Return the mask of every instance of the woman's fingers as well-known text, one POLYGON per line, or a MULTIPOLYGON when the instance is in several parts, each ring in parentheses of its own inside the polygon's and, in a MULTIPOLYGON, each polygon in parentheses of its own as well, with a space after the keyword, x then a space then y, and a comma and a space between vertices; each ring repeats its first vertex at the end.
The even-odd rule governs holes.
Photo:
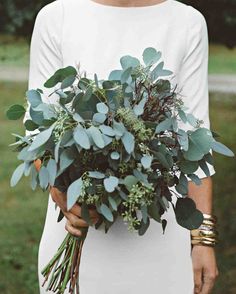
POLYGON ((212 290, 214 286, 215 282, 216 279, 219 273, 218 274, 218 269, 217 269, 213 271, 210 269, 205 269, 203 273, 203 284, 202 291, 199 293, 204 294, 208 294, 212 293, 212 290))
POLYGON ((55 187, 51 187, 50 190, 50 194, 52 199, 60 208, 63 212, 67 210, 66 203, 66 195, 56 188, 55 187))
POLYGON ((82 233, 79 229, 73 227, 71 223, 67 220, 65 227, 65 228, 70 234, 74 236, 79 237, 83 234, 82 233))
MULTIPOLYGON (((66 194, 54 187, 51 187, 50 192, 52 198, 55 203, 59 206, 63 213, 71 222, 73 226, 81 226, 85 225, 84 226, 88 225, 85 221, 78 217, 81 217, 81 206, 77 203, 74 204, 72 208, 68 211, 67 208, 66 194), (79 219, 79 224, 78 222, 79 219)), ((95 208, 90 208, 89 211, 89 215, 91 220, 93 224, 97 223, 98 220, 100 216, 99 215, 95 208)))
POLYGON ((202 287, 202 268, 198 267, 193 269, 194 271, 194 294, 198 294, 201 293, 202 287))
MULTIPOLYGON (((90 218, 93 222, 97 220, 98 220, 99 216, 99 215, 95 208, 90 208, 89 211, 90 218)), ((81 206, 77 204, 75 204, 70 210, 70 212, 78 216, 81 216, 81 206)))
MULTIPOLYGON (((55 187, 51 187, 50 189, 50 193, 53 200, 53 201, 57 203, 58 205, 62 210, 63 211, 67 211, 66 194, 62 192, 56 188, 55 187)), ((76 203, 69 211, 78 216, 81 216, 81 207, 80 205, 76 203)), ((96 217, 99 215, 96 210, 95 208, 90 208, 89 211, 90 217, 96 217)))
POLYGON ((87 227, 88 225, 88 224, 84 219, 80 218, 72 213, 70 212, 64 212, 64 214, 69 221, 73 227, 77 228, 82 227, 87 227))

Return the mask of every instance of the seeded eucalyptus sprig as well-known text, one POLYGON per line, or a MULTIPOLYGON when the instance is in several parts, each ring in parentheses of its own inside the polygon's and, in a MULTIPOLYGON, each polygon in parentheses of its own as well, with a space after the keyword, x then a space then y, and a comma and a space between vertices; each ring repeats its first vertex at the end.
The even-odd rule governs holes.
MULTIPOLYGON (((172 205, 178 224, 188 229, 198 228, 204 219, 202 214, 188 195, 188 178, 200 186, 201 180, 195 173, 200 167, 206 175, 210 175, 208 164, 213 165, 212 150, 227 156, 234 156, 231 150, 216 140, 217 134, 201 126, 203 122, 188 113, 180 95, 166 77, 173 73, 165 68, 160 53, 150 46, 142 52, 143 64, 134 56, 126 55, 120 58, 121 69, 113 70, 106 80, 99 80, 96 74, 91 78, 81 74, 78 68, 70 66, 58 70, 44 84, 44 88, 53 88, 52 94, 58 96, 57 103, 50 103, 51 95, 47 98, 41 89, 31 89, 26 93, 30 118, 23 123, 27 132, 25 136, 15 135, 17 141, 13 144, 22 162, 13 173, 10 186, 15 186, 23 175, 31 177, 31 186, 33 190, 39 185, 44 191, 53 186, 66 193, 68 211, 76 202, 81 205, 83 218, 92 226, 88 209, 94 206, 101 217, 95 228, 104 227, 106 234, 117 217, 122 217, 129 230, 142 235, 147 231, 151 219, 161 223, 164 233, 167 222, 161 215, 172 205), (192 126, 186 131, 180 128, 180 122, 192 126), (35 160, 41 160, 39 171, 35 166, 35 160), (172 196, 178 197, 174 206, 172 196)), ((80 240, 68 235, 54 257, 42 272, 46 281, 50 278, 48 287, 54 292, 64 293, 66 286, 70 282, 70 294, 78 289, 78 270, 83 241, 86 236, 87 230, 80 240)), ((13 104, 7 112, 8 119, 20 119, 25 113, 27 108, 13 104)))

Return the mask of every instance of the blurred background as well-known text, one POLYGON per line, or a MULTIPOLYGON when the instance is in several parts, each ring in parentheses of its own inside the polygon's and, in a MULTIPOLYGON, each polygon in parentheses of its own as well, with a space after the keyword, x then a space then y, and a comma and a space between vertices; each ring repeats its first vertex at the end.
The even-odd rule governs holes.
MULTIPOLYGON (((32 192, 27 181, 23 181, 14 189, 9 188, 9 179, 17 163, 16 156, 7 145, 13 142, 13 138, 10 133, 23 133, 22 125, 6 120, 5 111, 11 104, 18 103, 22 105, 27 87, 29 56, 29 44, 35 17, 41 7, 52 1, 48 0, 5 0, 0 3, 0 119, 0 252, 0 293, 7 294, 27 294, 38 293, 37 268, 37 252, 45 218, 48 195, 40 191, 32 192)), ((236 0, 185 0, 184 2, 195 7, 203 13, 207 21, 209 33, 210 45, 209 72, 210 104, 210 111, 211 129, 222 135, 221 140, 236 153, 236 4, 236 0)), ((218 260, 220 275, 217 281, 213 294, 236 294, 236 288, 236 164, 236 160, 215 154, 215 166, 217 173, 213 176, 214 186, 214 211, 219 219, 220 242, 216 249, 218 260)))

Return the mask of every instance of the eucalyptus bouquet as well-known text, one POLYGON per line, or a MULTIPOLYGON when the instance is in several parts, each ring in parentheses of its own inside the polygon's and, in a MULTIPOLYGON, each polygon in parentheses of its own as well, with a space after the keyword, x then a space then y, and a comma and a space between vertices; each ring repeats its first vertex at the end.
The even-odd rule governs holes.
MULTIPOLYGON (((58 96, 57 103, 50 103, 50 94, 46 104, 43 99, 44 92, 40 89, 31 89, 26 92, 29 108, 30 118, 23 123, 28 132, 25 136, 15 135, 17 141, 11 145, 17 146, 18 158, 22 162, 13 173, 10 186, 15 186, 23 175, 31 177, 31 186, 33 190, 39 185, 45 191, 52 185, 67 195, 67 207, 69 211, 76 202, 81 206, 82 216, 90 226, 94 225, 91 221, 88 209, 93 206, 101 217, 95 225, 96 230, 103 224, 106 233, 118 217, 122 217, 129 231, 144 235, 149 226, 151 218, 160 223, 164 233, 167 222, 161 215, 172 205, 178 224, 190 230, 199 227, 203 220, 203 216, 194 203, 188 196, 188 178, 200 185, 201 181, 195 173, 199 166, 208 177, 209 173, 208 164, 214 164, 210 149, 228 156, 233 156, 232 151, 215 139, 217 134, 201 126, 202 122, 188 112, 180 96, 164 76, 170 76, 172 72, 164 68, 164 62, 160 62, 161 54, 155 48, 149 47, 142 52, 143 63, 133 56, 125 55, 120 58, 121 69, 112 70, 107 80, 99 80, 96 74, 90 79, 80 73, 79 69, 71 66, 57 70, 54 75, 45 82, 44 87, 53 89, 51 93, 58 96), (180 121, 191 125, 193 129, 185 131, 178 126, 180 121), (40 160, 40 169, 36 170, 35 161, 40 160), (178 198, 175 205, 172 200, 173 194, 178 198)), ((88 230, 88 225, 80 238, 68 234, 55 255, 42 272, 48 284, 47 289, 63 294, 69 282, 69 293, 79 293, 79 266, 82 247, 88 230)), ((25 114, 26 108, 20 105, 12 105, 7 112, 8 119, 19 119, 25 114)), ((61 211, 58 220, 64 216, 61 211)))

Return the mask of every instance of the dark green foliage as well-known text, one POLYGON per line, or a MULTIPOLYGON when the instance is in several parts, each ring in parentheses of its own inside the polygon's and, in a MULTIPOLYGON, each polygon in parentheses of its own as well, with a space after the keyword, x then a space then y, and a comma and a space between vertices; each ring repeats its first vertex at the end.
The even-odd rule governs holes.
POLYGON ((236 45, 236 37, 235 33, 236 29, 236 0, 197 0, 199 1, 193 0, 182 0, 181 2, 191 5, 203 13, 207 21, 210 39, 212 41, 222 43, 226 45, 231 48, 236 45))
MULTIPOLYGON (((211 41, 218 42, 225 44, 229 47, 234 47, 236 44, 236 37, 235 33, 236 29, 236 0, 187 0, 180 0, 180 1, 193 6, 203 13, 207 21, 211 41)), ((8 33, 18 35, 22 35, 30 37, 37 12, 44 6, 53 1, 49 0, 38 0, 34 1, 20 0, 7 0, 5 1, 1 1, 0 6, 0 33, 8 33)))
POLYGON ((28 36, 29 37, 32 31, 33 26, 36 15, 41 8, 52 1, 48 0, 38 0, 34 1, 22 0, 7 0, 0 2, 0 33, 8 33, 12 34, 28 36))

